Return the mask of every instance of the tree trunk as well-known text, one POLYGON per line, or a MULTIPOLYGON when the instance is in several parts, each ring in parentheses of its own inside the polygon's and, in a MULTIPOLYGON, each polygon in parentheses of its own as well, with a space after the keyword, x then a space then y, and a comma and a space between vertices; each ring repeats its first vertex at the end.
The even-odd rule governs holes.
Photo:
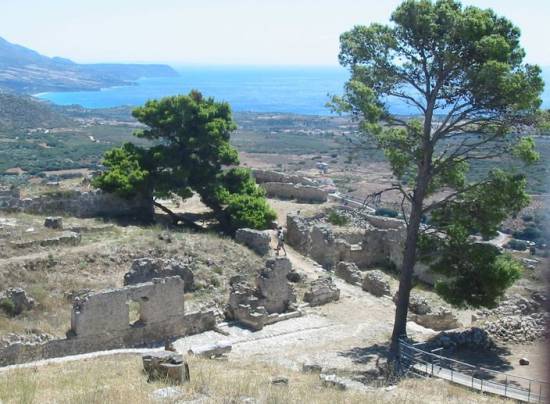
POLYGON ((169 215, 175 225, 176 224, 180 221, 184 222, 187 225, 196 230, 204 230, 194 222, 189 220, 182 216, 175 213, 166 207, 156 201, 153 201, 153 205, 169 215))
POLYGON ((418 240, 423 208, 423 202, 426 195, 429 179, 428 173, 424 165, 417 178, 417 184, 412 201, 411 211, 407 228, 407 232, 399 285, 395 316, 390 349, 390 359, 394 360, 398 359, 399 349, 399 340, 406 337, 406 327, 410 294, 416 259, 417 244, 418 240))

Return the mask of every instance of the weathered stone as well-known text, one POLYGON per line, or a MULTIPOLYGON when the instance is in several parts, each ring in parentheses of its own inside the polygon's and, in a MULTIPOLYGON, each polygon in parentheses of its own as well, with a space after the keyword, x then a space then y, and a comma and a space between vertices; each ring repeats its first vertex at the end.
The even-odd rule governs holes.
POLYGON ((63 221, 62 217, 46 217, 44 222, 44 226, 47 228, 56 229, 61 230, 59 229, 63 229, 63 221))
POLYGON ((269 170, 253 169, 252 174, 258 184, 269 182, 275 182, 296 184, 309 185, 316 185, 315 181, 309 178, 301 176, 288 174, 283 173, 269 170))
POLYGON ((271 379, 271 384, 276 385, 288 385, 289 380, 287 377, 279 376, 278 376, 271 379))
POLYGON ((304 363, 302 366, 302 371, 306 373, 320 373, 322 370, 322 366, 318 364, 314 363, 304 363))
POLYGON ((181 354, 167 351, 162 351, 143 355, 142 359, 144 370, 148 376, 148 381, 153 381, 158 379, 171 381, 177 384, 180 384, 190 380, 189 368, 187 363, 181 354))
POLYGON ((21 288, 10 288, 0 294, 0 308, 4 309, 9 315, 17 315, 21 314, 25 310, 30 310, 35 306, 35 302, 33 298, 28 296, 27 295, 25 290, 21 288))
POLYGON ((228 342, 221 342, 215 344, 207 345, 192 347, 188 350, 188 354, 207 358, 218 357, 222 356, 232 351, 232 345, 228 342))
POLYGON ((12 245, 19 248, 27 248, 37 246, 45 247, 61 245, 69 245, 74 246, 78 245, 81 241, 81 234, 69 231, 64 231, 58 236, 49 238, 32 240, 28 241, 21 241, 13 242, 12 245))
POLYGON ((519 360, 519 364, 523 366, 526 366, 530 364, 530 361, 526 358, 520 358, 519 360))
POLYGON ((362 274, 355 263, 345 262, 341 262, 337 265, 335 275, 341 278, 348 283, 353 284, 361 283, 362 279, 362 274))
POLYGON ((437 331, 455 329, 461 327, 462 325, 459 321, 455 313, 448 309, 441 307, 434 311, 423 315, 413 314, 409 314, 409 319, 424 327, 432 329, 437 331))
POLYGON ((229 301, 224 312, 229 320, 235 320, 254 330, 260 330, 266 324, 278 321, 270 316, 292 309, 296 301, 296 296, 293 288, 288 282, 287 277, 292 269, 291 262, 284 256, 267 260, 265 268, 260 271, 256 281, 256 288, 252 288, 240 278, 231 279, 230 283, 231 287, 229 301))
POLYGON ((155 278, 160 278, 178 276, 184 280, 186 292, 194 290, 194 276, 189 266, 189 264, 171 259, 145 258, 141 258, 133 261, 129 272, 124 275, 124 285, 129 285, 147 282, 155 278))
POLYGON ((347 388, 347 384, 345 380, 333 374, 320 374, 319 376, 321 381, 322 381, 323 386, 335 388, 339 390, 346 390, 347 388))
POLYGON ((161 388, 153 391, 149 396, 155 401, 173 401, 184 396, 184 392, 178 388, 172 387, 164 387, 166 388, 161 388))
POLYGON ((288 310, 291 304, 296 303, 296 296, 292 286, 288 283, 287 276, 292 269, 292 265, 289 259, 285 257, 278 257, 267 260, 265 268, 260 271, 256 281, 258 296, 261 301, 261 305, 264 306, 268 313, 282 313, 288 310))
MULTIPOLYGON (((432 309, 427 299, 415 293, 411 293, 409 299, 409 311, 415 314, 424 315, 430 313, 432 309)), ((397 303, 399 294, 398 291, 394 294, 393 301, 395 303, 397 303)))
POLYGON ((235 240, 245 245, 251 249, 255 252, 260 255, 265 255, 269 253, 271 249, 270 247, 271 237, 268 231, 263 231, 245 228, 241 228, 243 229, 238 229, 235 235, 235 240))
POLYGON ((129 347, 146 346, 189 335, 216 329, 216 316, 213 310, 188 313, 184 312, 184 281, 178 276, 168 278, 155 279, 151 282, 87 294, 83 298, 74 298, 71 320, 71 327, 67 334, 67 338, 48 340, 36 343, 16 342, 0 348, 0 366, 97 351, 129 347))
POLYGON ((366 291, 378 297, 391 295, 390 290, 389 277, 383 272, 379 270, 371 270, 367 271, 363 279, 362 288, 366 291))
POLYGON ((265 190, 268 196, 286 199, 295 199, 299 201, 311 203, 323 203, 327 201, 328 197, 328 192, 320 188, 313 186, 296 184, 277 182, 267 182, 260 185, 265 190))
POLYGON ((339 300, 340 295, 340 291, 335 285, 331 277, 324 277, 311 282, 307 291, 304 296, 304 301, 308 302, 312 306, 317 306, 326 304, 330 302, 339 300))
POLYGON ((298 283, 302 281, 302 275, 296 271, 292 270, 294 271, 289 272, 287 276, 287 280, 290 282, 294 283, 298 283))

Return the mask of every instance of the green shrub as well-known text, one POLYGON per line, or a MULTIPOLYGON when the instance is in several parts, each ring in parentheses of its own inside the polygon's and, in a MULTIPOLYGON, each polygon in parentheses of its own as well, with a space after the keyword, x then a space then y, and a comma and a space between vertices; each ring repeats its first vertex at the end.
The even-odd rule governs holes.
POLYGON ((331 210, 327 216, 327 220, 332 224, 338 226, 344 226, 348 224, 349 223, 349 219, 335 210, 331 210))
POLYGON ((388 208, 377 208, 374 214, 378 216, 383 216, 393 218, 395 218, 399 216, 399 213, 395 210, 388 208))
POLYGON ((506 245, 506 247, 515 250, 519 251, 523 251, 528 248, 528 243, 524 241, 515 239, 511 239, 506 245))
POLYGON ((230 228, 235 231, 239 228, 268 229, 276 218, 276 214, 267 202, 265 198, 251 195, 241 194, 233 194, 230 198, 226 209, 225 209, 228 219, 230 228))
POLYGON ((15 312, 16 310, 15 305, 13 301, 8 299, 4 299, 0 301, 0 307, 6 314, 10 316, 14 316, 16 314, 15 312))
POLYGON ((542 232, 540 230, 533 226, 528 226, 522 230, 513 232, 513 237, 517 239, 524 240, 534 241, 538 239, 542 236, 542 232))

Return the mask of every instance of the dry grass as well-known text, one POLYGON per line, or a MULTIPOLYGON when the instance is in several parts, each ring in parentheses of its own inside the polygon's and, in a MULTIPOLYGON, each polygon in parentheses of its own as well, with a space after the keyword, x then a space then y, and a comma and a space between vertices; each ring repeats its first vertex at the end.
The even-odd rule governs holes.
MULTIPOLYGON (((10 287, 22 287, 38 302, 37 307, 14 318, 9 318, 0 309, 0 336, 11 332, 22 333, 32 328, 62 337, 69 326, 71 303, 65 296, 69 292, 82 289, 100 290, 111 287, 122 287, 123 276, 129 269, 134 259, 147 256, 163 258, 188 257, 192 259, 197 291, 186 296, 189 310, 198 305, 208 303, 214 300, 220 304, 227 299, 229 278, 238 273, 252 278, 255 272, 264 265, 262 259, 245 247, 226 237, 213 233, 195 233, 185 230, 170 230, 171 241, 162 240, 160 236, 168 231, 160 226, 115 226, 105 231, 85 233, 79 246, 37 247, 9 252, 1 244, 19 238, 20 234, 0 233, 0 291, 10 287)), ((21 230, 32 226, 42 231, 44 217, 13 213, 10 218, 16 219, 21 230)), ((104 224, 89 219, 65 219, 67 226, 104 224)))
MULTIPOLYGON (((371 392, 341 391, 321 386, 318 375, 300 373, 260 363, 209 360, 190 358, 191 382, 178 387, 182 394, 175 400, 168 400, 163 402, 179 402, 201 398, 201 403, 240 403, 246 398, 254 398, 260 403, 409 403, 475 403, 479 402, 496 403, 502 401, 492 397, 485 396, 436 380, 405 380, 392 390, 379 389, 371 392), (290 380, 288 386, 271 385, 271 377, 284 376, 290 380)), ((162 382, 147 383, 145 376, 142 372, 141 360, 138 356, 120 355, 51 365, 35 368, 11 370, 0 374, 0 400, 6 404, 11 403, 143 403, 155 402, 150 393, 168 385, 162 382)))

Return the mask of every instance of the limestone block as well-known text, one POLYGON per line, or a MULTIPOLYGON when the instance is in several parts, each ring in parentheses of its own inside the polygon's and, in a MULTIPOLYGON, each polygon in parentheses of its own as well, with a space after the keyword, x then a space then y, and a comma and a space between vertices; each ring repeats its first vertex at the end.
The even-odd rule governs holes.
POLYGON ((270 246, 271 239, 270 235, 268 231, 263 231, 245 228, 237 230, 235 237, 236 241, 241 243, 245 245, 251 249, 255 252, 260 255, 265 255, 269 253, 271 249, 270 246))
POLYGON ((355 263, 349 262, 341 262, 337 265, 335 274, 342 279, 348 283, 352 284, 356 284, 361 283, 362 279, 362 274, 355 263))
POLYGON ((187 292, 194 290, 194 275, 188 263, 183 262, 173 259, 141 258, 133 261, 129 272, 124 275, 124 285, 130 285, 148 282, 155 278, 162 278, 175 276, 179 276, 184 280, 185 290, 187 292))
POLYGON ((304 301, 308 302, 312 306, 317 306, 326 304, 330 302, 339 300, 340 295, 340 291, 335 285, 330 277, 321 278, 311 282, 308 290, 304 296, 304 301))
POLYGON ((375 296, 380 297, 385 295, 390 296, 390 286, 388 281, 389 277, 383 272, 379 270, 371 270, 366 273, 364 277, 362 286, 363 290, 367 291, 375 296))

